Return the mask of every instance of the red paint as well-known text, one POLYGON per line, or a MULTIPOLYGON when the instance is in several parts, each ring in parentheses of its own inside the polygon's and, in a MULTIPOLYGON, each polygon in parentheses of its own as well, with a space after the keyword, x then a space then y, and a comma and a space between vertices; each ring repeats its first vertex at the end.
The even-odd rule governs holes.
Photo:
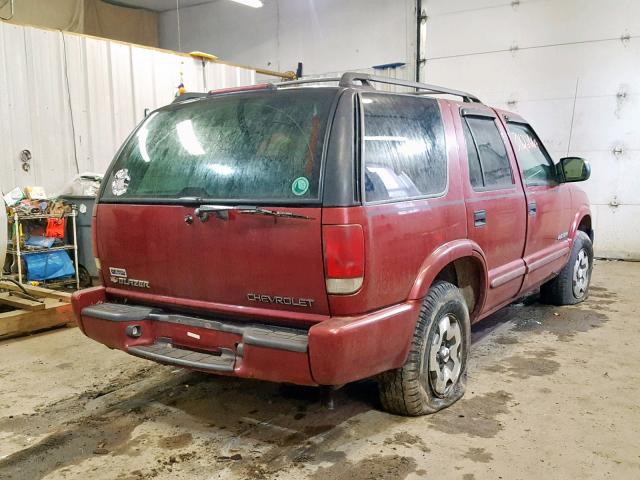
POLYGON ((321 238, 321 208, 282 209, 311 217, 310 220, 293 219, 244 214, 230 215, 229 220, 221 220, 212 214, 204 224, 194 214, 194 207, 163 205, 119 205, 99 204, 97 210, 97 227, 100 232, 97 241, 106 287, 116 288, 120 295, 142 296, 141 300, 200 310, 253 315, 258 311, 280 311, 282 306, 247 300, 247 294, 282 295, 315 300, 310 308, 294 307, 284 309, 300 314, 306 323, 320 320, 329 313, 326 293, 321 238), (109 271, 111 267, 126 269, 129 278, 149 281, 150 289, 143 289, 115 284, 110 280, 109 271), (188 215, 194 216, 192 225, 184 221, 188 215))
MULTIPOLYGON (((177 299, 173 297, 114 288, 107 288, 106 292, 109 297, 122 301, 126 301, 148 305, 157 305, 161 307, 166 307, 171 310, 201 313, 208 313, 215 312, 215 314, 228 315, 240 319, 255 319, 265 322, 272 322, 292 326, 310 326, 316 323, 329 319, 329 315, 322 315, 300 312, 300 310, 309 310, 308 308, 294 307, 290 310, 276 309, 272 306, 261 308, 226 304, 187 299, 177 299)), ((264 305, 262 302, 257 305, 264 305)))
MULTIPOLYGON (((411 301, 367 315, 351 317, 336 317, 316 325, 309 330, 309 353, 290 352, 244 344, 242 357, 237 357, 233 375, 242 377, 309 385, 337 385, 360 379, 392 368, 400 367, 405 361, 414 327, 414 322, 420 307, 421 301, 411 301), (383 343, 389 347, 382 352, 378 346, 383 343), (374 355, 378 356, 374 361, 366 361, 374 355), (387 335, 390 330, 394 332, 393 336, 387 335)), ((221 348, 228 348, 235 351, 241 339, 241 335, 190 326, 184 326, 166 322, 148 321, 115 322, 79 315, 84 334, 110 347, 127 351, 129 347, 152 344, 159 337, 171 338, 174 344, 182 347, 215 352, 221 348), (128 325, 141 326, 142 336, 135 339, 126 336, 125 331, 128 325), (196 333, 201 339, 196 340, 186 332, 196 333)), ((76 292, 73 296, 74 311, 79 311, 90 305, 104 302, 107 298, 107 288, 97 287, 92 289, 76 292)))
POLYGON ((421 305, 421 301, 411 301, 371 313, 354 317, 336 317, 312 327, 309 332, 309 355, 313 378, 319 385, 339 385, 371 376, 386 370, 401 367, 406 361, 417 316, 421 305))
POLYGON ((480 294, 475 312, 471 312, 472 314, 480 311, 485 300, 488 284, 486 263, 481 249, 479 245, 472 241, 467 239, 458 239, 443 245, 434 250, 431 254, 423 263, 421 267, 417 278, 412 288, 409 299, 421 299, 426 295, 432 283, 440 272, 450 263, 462 258, 471 258, 477 266, 482 275, 480 279, 480 294))
MULTIPOLYGON (((458 115, 454 115, 454 125, 457 137, 461 143, 458 151, 463 180, 468 238, 476 243, 486 261, 487 276, 489 285, 496 279, 524 266, 523 253, 526 235, 526 206, 521 177, 515 174, 513 187, 482 191, 474 190, 469 180, 469 170, 466 152, 466 144, 462 128, 462 118, 458 115), (475 227, 474 222, 474 211, 485 210, 488 224, 483 227, 475 227)), ((486 296, 483 309, 486 311, 517 294, 522 284, 524 272, 497 287, 486 289, 486 296)), ((503 125, 496 119, 495 123, 507 148, 507 152, 512 172, 519 171, 513 151, 509 146, 508 137, 503 125)), ((473 109, 483 111, 493 114, 493 110, 488 107, 478 106, 473 109)), ((457 113, 457 104, 450 104, 451 109, 457 113)))
MULTIPOLYGON (((152 344, 156 338, 164 337, 172 339, 174 345, 186 348, 196 348, 201 351, 206 351, 208 346, 213 354, 221 348, 229 348, 234 350, 241 337, 233 334, 194 327, 184 327, 169 323, 152 321, 114 322, 84 316, 84 322, 86 335, 110 347, 127 351, 129 347, 152 344), (141 327, 143 334, 139 339, 132 339, 125 334, 126 326, 137 325, 141 327), (186 334, 187 331, 199 335, 201 339, 197 342, 186 334)), ((316 385, 311 375, 308 357, 305 353, 292 352, 254 346, 245 344, 242 356, 237 356, 233 375, 245 378, 257 378, 277 382, 283 382, 307 385, 316 385)))
POLYGON ((86 334, 83 323, 83 318, 81 314, 82 309, 86 308, 86 307, 104 302, 106 298, 105 287, 99 286, 74 292, 72 299, 72 305, 75 316, 76 316, 78 325, 82 332, 86 334))
POLYGON ((236 356, 235 376, 304 384, 340 385, 404 365, 423 296, 442 269, 459 258, 470 258, 481 272, 480 287, 472 321, 479 320, 551 277, 565 264, 578 226, 590 213, 587 197, 574 184, 528 187, 523 183, 517 158, 508 136, 502 112, 478 105, 473 106, 497 114, 496 124, 505 143, 514 176, 514 186, 496 191, 474 191, 469 182, 467 156, 459 109, 462 103, 440 100, 448 155, 448 185, 444 195, 432 198, 347 207, 271 208, 309 216, 311 220, 278 218, 232 213, 226 221, 212 215, 204 224, 194 214, 194 207, 165 205, 98 205, 94 224, 96 253, 101 260, 105 287, 78 292, 73 297, 74 309, 85 334, 113 348, 127 350, 130 346, 154 343, 159 337, 170 337, 176 345, 200 349, 236 348, 241 336, 196 328, 200 341, 186 335, 195 328, 148 320, 141 323, 144 335, 134 340, 124 334, 128 322, 110 322, 80 315, 83 307, 105 301, 124 301, 160 307, 168 311, 188 312, 210 318, 230 317, 236 320, 287 325, 308 330, 309 349, 305 354, 244 344, 242 356, 236 356), (325 278, 352 278, 364 275, 363 286, 352 295, 326 295, 325 278), (313 300, 310 307, 251 301, 248 293, 271 298, 279 295, 313 300), (126 269, 128 278, 149 281, 149 289, 113 283, 109 267, 126 269), (474 210, 486 210, 487 224, 479 229, 474 223, 474 210), (537 203, 537 215, 528 216, 527 203, 537 203), (184 220, 190 215, 194 217, 191 225, 184 220))

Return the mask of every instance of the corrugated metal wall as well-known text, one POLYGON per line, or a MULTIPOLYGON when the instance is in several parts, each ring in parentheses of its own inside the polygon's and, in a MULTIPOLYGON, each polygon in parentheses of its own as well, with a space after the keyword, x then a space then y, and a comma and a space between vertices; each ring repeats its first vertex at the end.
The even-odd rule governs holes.
POLYGON ((207 62, 203 68, 201 62, 177 54, 74 34, 8 24, 0 21, 0 188, 5 192, 16 186, 41 185, 50 193, 55 193, 79 171, 104 172, 117 149, 137 123, 142 120, 146 109, 152 110, 172 102, 182 75, 185 85, 189 91, 203 91, 209 89, 255 84, 255 71, 228 65, 207 62), (19 152, 26 149, 32 153, 31 169, 27 172, 22 169, 19 152))
POLYGON ((427 15, 426 30, 426 66, 420 77, 425 81, 471 91, 488 104, 520 113, 532 123, 556 159, 568 154, 586 157, 592 163, 592 178, 583 185, 589 194, 595 219, 597 256, 640 259, 640 96, 640 3, 636 0, 459 0, 455 2, 444 0, 423 0, 427 15))

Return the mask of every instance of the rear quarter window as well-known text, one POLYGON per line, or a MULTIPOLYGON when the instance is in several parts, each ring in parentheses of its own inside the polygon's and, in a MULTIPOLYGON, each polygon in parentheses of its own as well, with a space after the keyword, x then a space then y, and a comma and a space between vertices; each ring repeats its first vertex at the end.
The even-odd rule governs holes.
POLYGON ((362 99, 364 118, 364 146, 363 150, 365 185, 365 198, 367 202, 393 201, 442 194, 447 188, 447 163, 444 128, 438 103, 435 99, 386 94, 364 93, 362 99))

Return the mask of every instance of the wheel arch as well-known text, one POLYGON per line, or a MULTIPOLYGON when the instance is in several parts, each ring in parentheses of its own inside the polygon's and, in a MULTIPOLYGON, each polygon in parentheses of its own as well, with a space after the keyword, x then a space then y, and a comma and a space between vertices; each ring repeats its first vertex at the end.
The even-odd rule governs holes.
POLYGON ((467 304, 472 320, 477 317, 481 310, 485 300, 488 282, 488 276, 485 258, 481 248, 473 241, 466 239, 462 239, 446 243, 437 249, 424 260, 411 290, 409 300, 424 299, 431 285, 438 280, 446 280, 460 288, 467 304))
POLYGON ((592 242, 594 241, 594 233, 591 213, 588 208, 581 208, 576 214, 572 223, 570 232, 569 233, 569 238, 573 241, 578 230, 579 231, 583 231, 588 235, 592 242))

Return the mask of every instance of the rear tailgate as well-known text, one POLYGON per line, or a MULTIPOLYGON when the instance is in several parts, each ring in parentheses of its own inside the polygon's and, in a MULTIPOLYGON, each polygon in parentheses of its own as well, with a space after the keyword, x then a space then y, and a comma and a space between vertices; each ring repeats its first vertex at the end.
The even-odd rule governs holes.
POLYGON ((329 313, 325 284, 321 239, 321 207, 285 209, 310 218, 278 218, 230 211, 227 219, 211 215, 204 223, 194 215, 194 207, 174 205, 130 205, 100 204, 97 208, 97 223, 100 233, 97 246, 107 286, 113 292, 148 300, 156 303, 242 314, 256 308, 268 310, 299 312, 311 323, 329 313))
POLYGON ((329 312, 324 273, 321 224, 322 202, 322 165, 331 116, 337 102, 337 88, 280 90, 266 89, 221 95, 161 108, 149 115, 123 146, 106 176, 96 211, 97 251, 109 293, 152 305, 166 305, 250 318, 265 317, 272 321, 309 324, 325 319, 329 312))

